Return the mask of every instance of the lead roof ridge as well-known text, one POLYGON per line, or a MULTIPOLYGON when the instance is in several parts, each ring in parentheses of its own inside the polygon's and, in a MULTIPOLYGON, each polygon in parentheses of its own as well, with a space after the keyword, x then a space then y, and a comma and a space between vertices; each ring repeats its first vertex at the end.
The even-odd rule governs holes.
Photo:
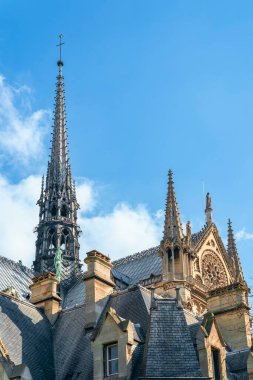
POLYGON ((157 245, 157 246, 146 249, 124 257, 116 260, 112 262, 113 266, 117 268, 117 266, 119 266, 122 264, 129 263, 127 262, 132 261, 144 256, 148 256, 155 252, 156 250, 158 253, 159 247, 159 245, 157 245))
POLYGON ((0 255, 0 260, 6 261, 7 262, 19 268, 25 272, 30 276, 30 275, 33 276, 34 274, 31 268, 28 267, 15 261, 14 260, 2 255, 0 255))
POLYGON ((21 299, 15 298, 15 297, 5 293, 2 291, 0 291, 0 296, 3 296, 12 300, 16 302, 18 302, 25 305, 26 306, 30 307, 39 311, 42 309, 40 308, 39 308, 34 305, 28 301, 25 301, 21 299))

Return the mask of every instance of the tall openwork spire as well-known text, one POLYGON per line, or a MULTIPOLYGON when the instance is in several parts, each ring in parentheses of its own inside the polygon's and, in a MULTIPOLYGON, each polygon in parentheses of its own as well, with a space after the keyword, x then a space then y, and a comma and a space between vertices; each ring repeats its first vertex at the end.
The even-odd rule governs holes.
POLYGON ((173 175, 171 170, 169 170, 168 175, 168 192, 166 202, 165 220, 164 229, 164 240, 168 239, 169 240, 179 239, 180 240, 184 238, 183 231, 180 219, 180 215, 177 202, 174 188, 173 175))
POLYGON ((237 282, 244 281, 244 278, 242 268, 237 249, 233 231, 232 227, 232 223, 230 219, 228 221, 228 241, 227 250, 231 265, 232 265, 235 275, 235 279, 237 282))
MULTIPOLYGON (((79 206, 76 199, 75 187, 72 180, 68 149, 65 108, 64 89, 64 78, 62 72, 63 64, 60 51, 60 59, 57 63, 58 67, 58 72, 56 86, 55 106, 51 152, 44 188, 44 178, 40 197, 38 202, 40 209, 40 218, 38 227, 36 229, 37 234, 36 249, 36 258, 34 262, 34 268, 36 273, 41 273, 49 271, 56 272, 56 267, 55 262, 58 262, 57 272, 61 271, 62 286, 69 286, 76 277, 80 274, 79 253, 79 247, 78 238, 80 230, 77 224, 77 210, 79 206), (61 257, 62 262, 60 263, 55 259, 61 257)), ((63 44, 60 37, 60 49, 63 44)))

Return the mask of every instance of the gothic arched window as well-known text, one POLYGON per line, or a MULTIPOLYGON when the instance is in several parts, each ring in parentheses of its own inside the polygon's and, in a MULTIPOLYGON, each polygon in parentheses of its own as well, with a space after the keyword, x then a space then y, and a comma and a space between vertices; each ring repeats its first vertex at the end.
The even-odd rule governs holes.
POLYGON ((72 254, 71 253, 70 250, 71 252, 71 232, 66 228, 64 229, 63 229, 61 237, 61 247, 63 254, 68 255, 72 254))
POLYGON ((50 228, 48 232, 47 242, 48 246, 48 252, 50 255, 54 253, 56 246, 56 232, 54 228, 50 228))
POLYGON ((56 204, 53 204, 51 208, 51 214, 52 216, 56 216, 57 214, 57 209, 56 204))
POLYGON ((61 208, 61 216, 66 217, 68 217, 68 208, 64 203, 61 208))

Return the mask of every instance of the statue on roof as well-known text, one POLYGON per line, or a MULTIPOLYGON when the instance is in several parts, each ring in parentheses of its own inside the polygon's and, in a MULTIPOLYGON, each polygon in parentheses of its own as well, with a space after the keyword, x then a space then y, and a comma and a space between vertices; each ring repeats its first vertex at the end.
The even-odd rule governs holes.
POLYGON ((56 276, 60 282, 61 280, 62 264, 63 259, 62 256, 62 251, 60 247, 58 245, 58 247, 55 254, 54 261, 55 268, 56 274, 56 276))
POLYGON ((212 208, 211 205, 211 197, 209 192, 207 192, 206 197, 206 209, 211 209, 212 208))

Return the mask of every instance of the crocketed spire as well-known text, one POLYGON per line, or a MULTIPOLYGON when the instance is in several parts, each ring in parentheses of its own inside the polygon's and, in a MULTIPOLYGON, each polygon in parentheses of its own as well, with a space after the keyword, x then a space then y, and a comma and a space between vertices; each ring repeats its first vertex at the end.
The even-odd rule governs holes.
POLYGON ((244 281, 244 278, 242 268, 237 249, 233 231, 232 227, 232 223, 230 219, 228 219, 228 235, 227 252, 232 266, 235 274, 235 279, 237 282, 244 281))
POLYGON ((60 56, 58 63, 58 71, 56 87, 55 107, 53 129, 51 152, 45 183, 43 177, 42 184, 41 195, 38 202, 40 209, 40 215, 39 224, 36 230, 38 234, 36 245, 36 258, 34 262, 34 267, 36 274, 50 271, 55 273, 55 258, 56 252, 60 253, 62 258, 61 269, 62 286, 66 287, 70 286, 75 278, 80 274, 79 253, 79 245, 78 240, 80 229, 77 224, 77 211, 79 207, 76 198, 76 193, 75 186, 72 179, 68 148, 65 108, 64 89, 64 78, 62 73, 63 63, 60 56))
POLYGON ((52 186, 52 184, 57 183, 59 186, 64 184, 66 181, 69 182, 71 176, 71 172, 70 167, 68 156, 67 133, 66 126, 65 103, 64 94, 64 84, 62 72, 63 62, 58 60, 58 72, 56 88, 56 96, 54 116, 53 136, 52 140, 51 155, 49 165, 49 174, 47 177, 47 187, 52 186))
POLYGON ((166 203, 165 221, 164 230, 164 241, 165 239, 172 240, 178 239, 180 240, 184 238, 183 231, 180 219, 180 214, 178 209, 178 205, 176 199, 175 191, 174 189, 173 174, 171 170, 169 170, 168 175, 168 191, 166 203))

